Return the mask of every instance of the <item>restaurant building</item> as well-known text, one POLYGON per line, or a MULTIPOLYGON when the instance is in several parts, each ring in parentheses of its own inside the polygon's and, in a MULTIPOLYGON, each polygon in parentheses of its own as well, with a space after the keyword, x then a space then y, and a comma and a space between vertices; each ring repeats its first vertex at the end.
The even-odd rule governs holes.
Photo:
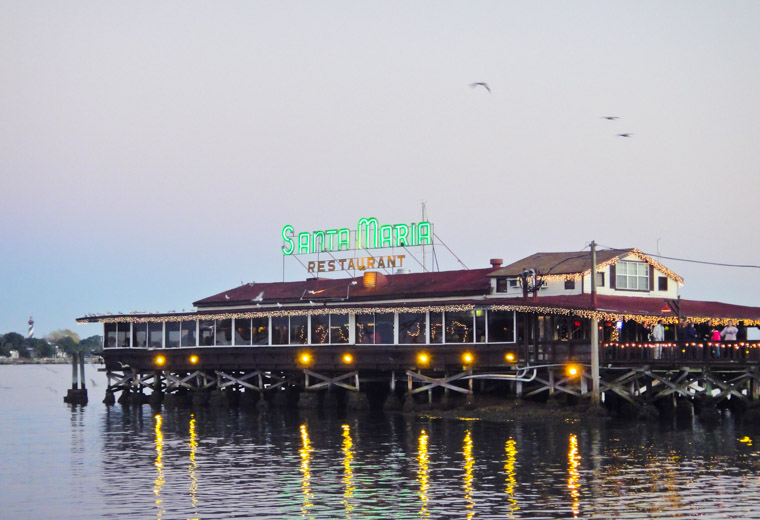
MULTIPOLYGON (((684 279, 651 257, 634 248, 591 252, 538 253, 506 265, 494 258, 486 268, 413 273, 399 264, 404 255, 373 255, 353 264, 355 275, 341 278, 340 263, 311 262, 308 280, 241 284, 194 302, 195 312, 91 315, 77 320, 104 324, 103 358, 111 381, 108 392, 153 390, 162 393, 232 387, 265 395, 268 390, 292 384, 306 390, 337 387, 358 392, 364 382, 385 380, 391 392, 397 392, 396 381, 406 381, 406 394, 443 389, 473 395, 476 379, 506 382, 520 396, 530 387, 536 392, 587 394, 586 378, 592 354, 592 324, 598 324, 599 360, 610 366, 655 366, 667 372, 685 364, 710 366, 740 361, 747 369, 748 385, 757 379, 754 365, 760 361, 757 342, 746 341, 748 329, 760 326, 760 308, 681 299, 678 291, 684 279), (708 332, 735 322, 740 330, 738 342, 708 342, 708 332), (651 328, 660 321, 666 329, 665 343, 652 341, 651 328), (694 325, 698 334, 687 343, 681 332, 686 321, 694 325), (577 379, 564 374, 570 363, 581 367, 577 379)), ((310 243, 292 238, 291 251, 300 243, 308 254, 310 243)))

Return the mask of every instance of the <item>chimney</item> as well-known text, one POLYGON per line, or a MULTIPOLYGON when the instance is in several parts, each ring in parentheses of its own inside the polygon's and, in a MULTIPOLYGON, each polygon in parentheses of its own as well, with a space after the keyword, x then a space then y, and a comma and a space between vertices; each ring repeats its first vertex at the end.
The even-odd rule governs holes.
POLYGON ((490 261, 491 266, 495 269, 497 269, 501 267, 503 262, 503 259, 499 258, 494 258, 490 259, 490 261))

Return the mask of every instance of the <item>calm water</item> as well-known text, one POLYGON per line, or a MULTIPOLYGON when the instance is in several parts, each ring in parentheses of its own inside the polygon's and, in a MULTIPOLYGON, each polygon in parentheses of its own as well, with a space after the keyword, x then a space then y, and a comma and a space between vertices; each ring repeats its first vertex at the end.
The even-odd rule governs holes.
POLYGON ((678 429, 668 425, 593 425, 567 421, 539 427, 519 422, 500 424, 362 413, 357 415, 231 411, 220 412, 183 410, 153 414, 149 408, 107 408, 101 404, 106 378, 89 366, 87 377, 91 403, 85 407, 71 407, 61 401, 70 383, 69 366, 0 366, 0 517, 4 519, 208 519, 253 518, 260 519, 505 518, 760 518, 760 430, 743 430, 727 417, 717 428, 706 429, 697 424, 678 429))

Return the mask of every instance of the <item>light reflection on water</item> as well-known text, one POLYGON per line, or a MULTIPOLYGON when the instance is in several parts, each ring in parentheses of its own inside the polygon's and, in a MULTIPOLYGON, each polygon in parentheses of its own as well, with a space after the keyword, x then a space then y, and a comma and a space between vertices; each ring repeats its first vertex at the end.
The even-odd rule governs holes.
POLYGON ((60 401, 67 386, 68 367, 0 367, 3 461, 0 469, 0 516, 4 519, 63 518, 256 519, 499 518, 760 518, 757 496, 760 491, 760 452, 757 448, 758 431, 739 428, 729 419, 713 430, 694 424, 679 428, 664 424, 584 424, 576 421, 537 425, 518 420, 505 424, 375 414, 289 413, 202 409, 153 412, 148 408, 107 408, 98 402, 104 385, 90 390, 91 404, 84 408, 65 405, 60 401), (62 389, 56 396, 47 387, 62 389))

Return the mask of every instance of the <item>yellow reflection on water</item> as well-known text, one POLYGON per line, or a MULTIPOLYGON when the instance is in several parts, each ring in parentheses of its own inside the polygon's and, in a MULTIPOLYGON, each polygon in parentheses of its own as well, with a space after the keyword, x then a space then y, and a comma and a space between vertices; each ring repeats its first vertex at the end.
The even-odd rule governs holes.
POLYGON ((464 470, 464 480, 463 485, 465 493, 465 500, 467 513, 466 518, 471 519, 474 515, 474 501, 472 497, 474 474, 474 468, 475 460, 472 454, 473 444, 470 430, 467 430, 463 442, 464 470))
POLYGON ((310 483, 311 477, 310 469, 309 465, 311 452, 313 451, 310 441, 306 425, 302 424, 300 428, 302 447, 299 452, 301 459, 301 465, 300 469, 302 474, 302 481, 301 485, 303 496, 303 501, 301 511, 302 517, 306 517, 309 512, 313 507, 313 494, 310 483))
POLYGON ((155 423, 155 444, 156 456, 154 465, 155 465, 157 471, 153 490, 156 498, 157 514, 157 518, 160 520, 162 517, 164 512, 163 501, 161 497, 161 491, 162 487, 165 482, 163 468, 163 462, 162 458, 163 454, 163 445, 164 443, 162 431, 162 418, 160 414, 154 415, 155 423))
POLYGON ((568 463, 568 487, 572 500, 572 509, 574 518, 579 518, 580 476, 579 468, 581 458, 578 449, 578 443, 577 436, 572 434, 569 440, 568 463))
POLYGON ((344 505, 347 519, 352 518, 352 514, 354 507, 351 500, 354 495, 355 487, 353 483, 353 474, 352 465, 354 457, 353 452, 353 443, 351 438, 349 425, 342 425, 342 433, 343 441, 342 445, 344 472, 343 478, 344 490, 344 505))
POLYGON ((419 495, 421 503, 419 516, 429 517, 429 512, 427 509, 429 482, 429 470, 428 447, 428 436, 424 430, 421 430, 418 440, 418 466, 417 479, 419 483, 419 495))
POLYGON ((506 484, 505 492, 507 496, 507 501, 509 505, 509 518, 515 518, 514 513, 519 509, 515 495, 515 489, 517 484, 515 471, 517 454, 516 441, 511 438, 506 441, 505 449, 506 457, 504 467, 506 476, 505 480, 506 484))
MULTIPOLYGON (((196 420, 193 413, 190 417, 191 417, 189 424, 189 430, 190 442, 189 440, 190 453, 189 457, 190 461, 188 468, 190 483, 190 494, 191 506, 197 515, 197 497, 198 483, 196 473, 197 466, 196 455, 198 444, 196 430, 196 420)), ((192 519, 197 520, 197 518, 192 519)))
POLYGON ((739 439, 739 442, 746 444, 748 446, 752 446, 752 441, 750 437, 746 436, 741 439, 739 439))

